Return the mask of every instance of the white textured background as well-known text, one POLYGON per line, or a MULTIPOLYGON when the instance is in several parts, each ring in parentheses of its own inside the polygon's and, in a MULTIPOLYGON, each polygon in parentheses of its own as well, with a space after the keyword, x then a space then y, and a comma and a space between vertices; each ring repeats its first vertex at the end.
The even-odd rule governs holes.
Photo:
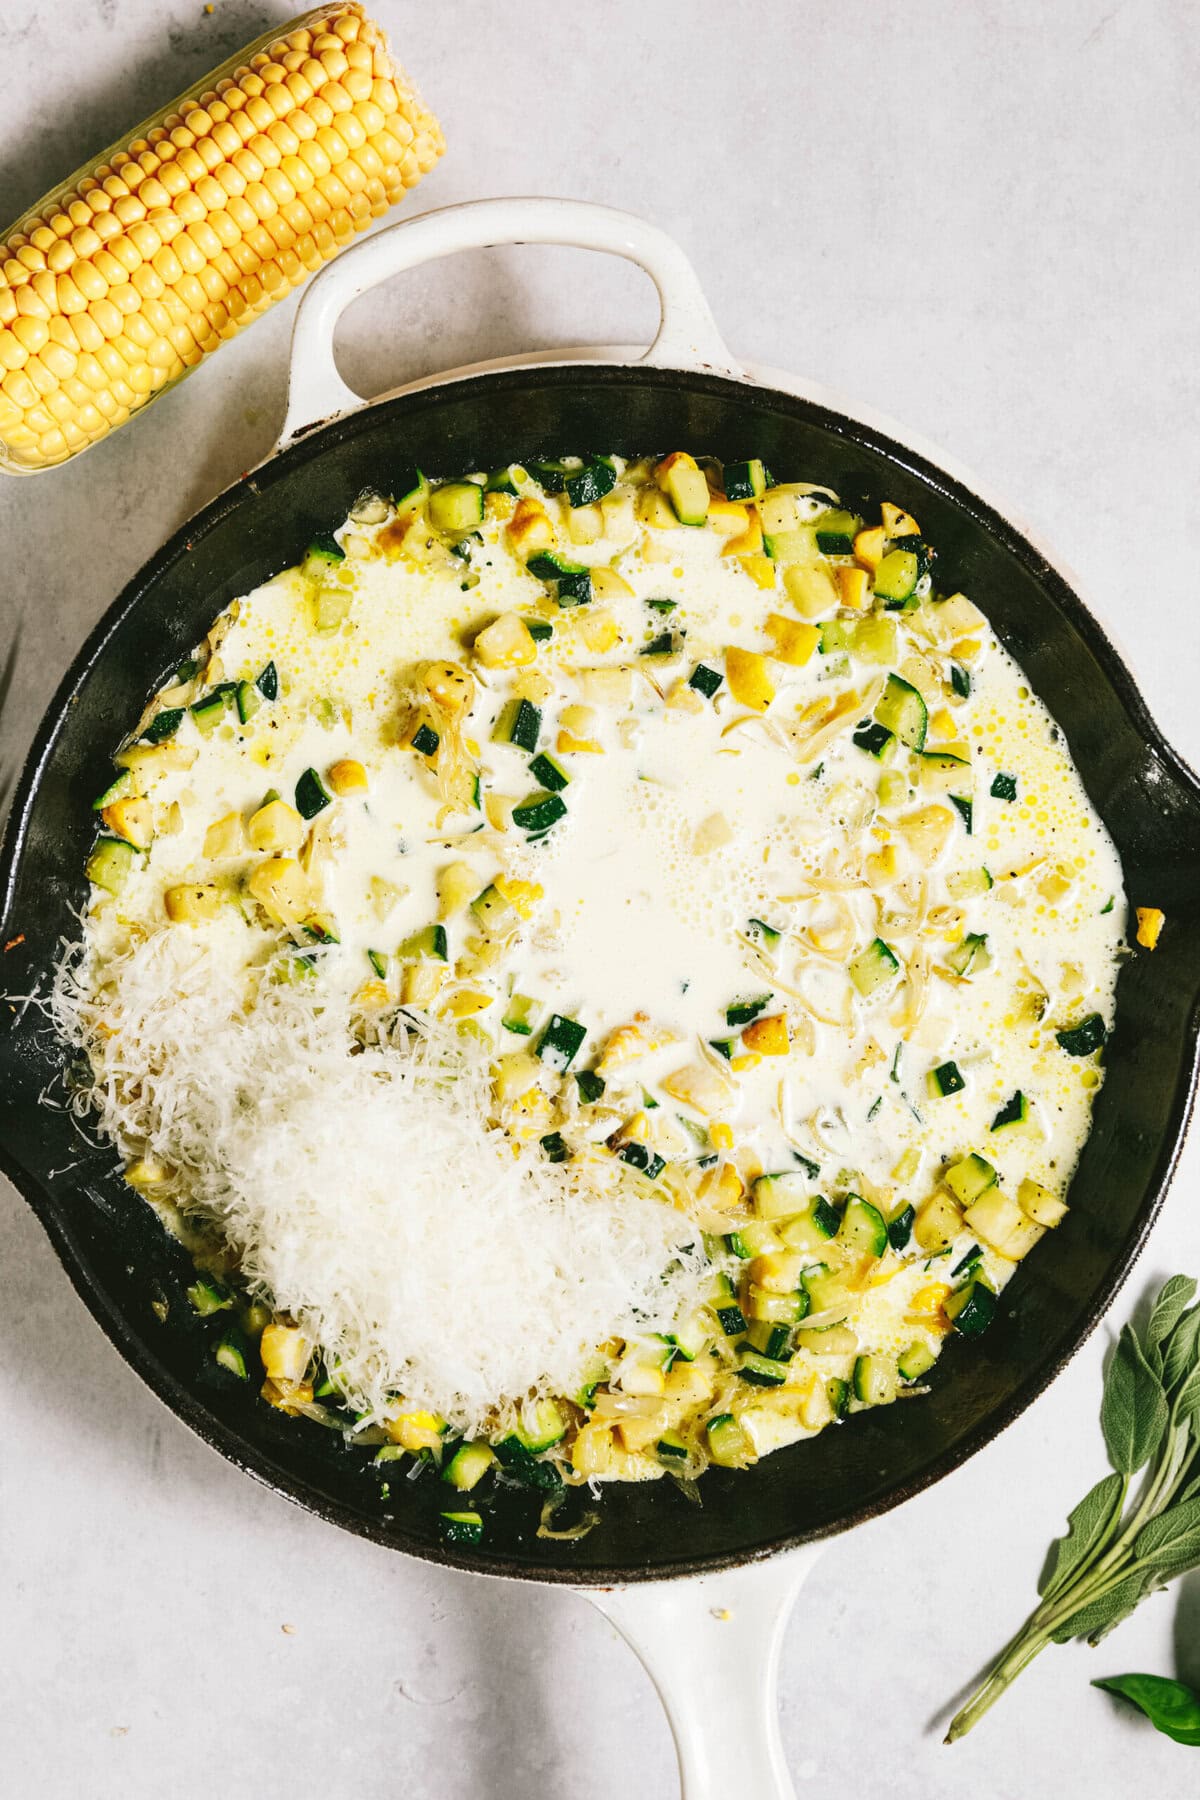
MULTIPOLYGON (((896 0, 829 6, 743 0, 624 0, 557 8, 380 0, 376 10, 445 125, 451 149, 415 206, 504 192, 574 194, 640 210, 677 235, 696 263, 728 342, 742 355, 808 373, 943 444, 1054 541, 1125 644, 1156 716, 1182 753, 1200 762, 1197 369, 1200 24, 1191 0, 896 0)), ((191 1438, 130 1374, 83 1311, 38 1230, 7 1188, 0 1196, 0 1791, 15 1800, 209 1800, 214 1793, 285 1793, 328 1800, 521 1800, 541 1790, 581 1800, 658 1800, 677 1791, 668 1733, 646 1679, 607 1625, 571 1596, 488 1584, 410 1563, 337 1533, 254 1486, 191 1438)), ((1145 1790, 1165 1800, 1196 1793, 1200 1753, 1171 1745, 1087 1686, 1090 1675, 1138 1667, 1200 1680, 1200 1576, 1151 1603, 1099 1651, 1051 1650, 975 1736, 952 1751, 939 1747, 942 1709, 1025 1612, 1046 1542, 1103 1462, 1096 1420, 1103 1332, 1028 1416, 939 1489, 828 1549, 804 1594, 783 1655, 783 1726, 799 1792, 875 1800, 1093 1800, 1145 1790)), ((292 303, 283 305, 135 425, 63 472, 0 484, 0 618, 23 638, 0 745, 10 771, 81 636, 137 567, 189 513, 268 450, 280 420, 292 303)), ((0 213, 12 218, 63 173, 284 14, 282 6, 199 0, 7 0, 0 17, 0 213)), ((411 276, 353 308, 340 335, 345 373, 367 391, 472 359, 549 344, 648 338, 654 324, 649 287, 633 270, 569 251, 485 252, 411 276)), ((1199 1150, 1192 1142, 1165 1216, 1120 1310, 1176 1266, 1200 1273, 1199 1150)))

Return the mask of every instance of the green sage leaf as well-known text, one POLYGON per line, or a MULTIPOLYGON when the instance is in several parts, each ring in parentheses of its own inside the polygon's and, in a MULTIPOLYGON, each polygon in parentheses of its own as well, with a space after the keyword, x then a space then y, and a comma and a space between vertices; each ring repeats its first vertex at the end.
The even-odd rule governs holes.
POLYGON ((1147 1361, 1132 1326, 1124 1326, 1106 1376, 1101 1412, 1101 1424, 1111 1463, 1120 1474, 1132 1475, 1142 1468, 1157 1449, 1167 1429, 1169 1411, 1162 1383, 1147 1361))
POLYGON ((1134 1540, 1133 1553, 1137 1560, 1158 1565, 1190 1564, 1200 1559, 1200 1496, 1171 1505, 1166 1511, 1149 1520, 1134 1540))
POLYGON ((1148 1322, 1144 1343, 1147 1359, 1158 1374, 1162 1372, 1165 1347, 1178 1322, 1196 1296, 1197 1282, 1188 1276, 1175 1275, 1165 1283, 1156 1300, 1148 1322))
POLYGON ((1069 1532, 1053 1543, 1047 1568, 1038 1587, 1039 1593, 1047 1597, 1061 1590, 1067 1579, 1105 1543, 1124 1496, 1125 1482, 1121 1476, 1114 1473, 1105 1477, 1094 1486, 1068 1516, 1069 1532))
POLYGON ((1076 1637, 1088 1637, 1105 1633, 1131 1613, 1142 1597, 1147 1583, 1147 1573, 1140 1571, 1125 1577, 1067 1617, 1050 1635, 1055 1644, 1064 1644, 1076 1637))
POLYGON ((1200 1306, 1191 1309, 1180 1318, 1166 1344, 1162 1374, 1164 1386, 1170 1391, 1189 1372, 1200 1354, 1200 1306))
POLYGON ((1195 1414, 1200 1407, 1200 1363, 1197 1363, 1180 1385, 1174 1401, 1175 1420, 1182 1422, 1195 1414))
POLYGON ((1200 1696, 1182 1682, 1147 1674, 1130 1674, 1095 1680, 1092 1685, 1123 1697, 1143 1712, 1159 1732, 1184 1745, 1200 1746, 1200 1696))

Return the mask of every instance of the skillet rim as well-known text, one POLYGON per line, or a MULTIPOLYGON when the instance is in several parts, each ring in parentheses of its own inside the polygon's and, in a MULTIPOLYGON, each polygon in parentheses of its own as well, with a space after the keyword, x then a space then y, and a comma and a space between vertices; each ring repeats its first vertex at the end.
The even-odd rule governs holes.
MULTIPOLYGON (((0 846, 0 933, 5 928, 39 786, 74 695, 96 666, 117 628, 201 537, 300 463, 316 458, 389 408, 422 410, 452 392, 457 398, 536 381, 553 388, 582 378, 601 385, 684 385, 715 397, 790 409, 830 434, 866 448, 935 487, 954 508, 1025 565, 1087 645, 1139 738, 1200 808, 1200 778, 1160 730, 1128 665, 1103 626, 1049 556, 998 509, 928 455, 891 436, 889 430, 789 390, 692 369, 658 369, 642 363, 528 362, 426 382, 310 428, 199 508, 141 567, 99 619, 65 672, 41 720, 18 778, 0 846)), ((53 1197, 0 1140, 0 1169, 32 1209, 79 1296, 121 1357, 176 1416, 228 1462, 302 1509, 384 1547, 471 1573, 590 1589, 729 1571, 847 1531, 900 1505, 949 1475, 1016 1420, 1065 1368, 1101 1321, 1138 1260, 1165 1201, 1194 1109, 1200 1065, 1200 993, 1191 1006, 1168 1128, 1161 1141, 1144 1203, 1122 1253, 1113 1258, 1073 1339, 1036 1367, 1006 1400, 914 1476, 820 1527, 778 1537, 748 1550, 581 1570, 557 1562, 529 1563, 487 1551, 398 1539, 395 1532, 284 1473, 233 1426, 226 1424, 149 1350, 96 1277, 53 1197)))

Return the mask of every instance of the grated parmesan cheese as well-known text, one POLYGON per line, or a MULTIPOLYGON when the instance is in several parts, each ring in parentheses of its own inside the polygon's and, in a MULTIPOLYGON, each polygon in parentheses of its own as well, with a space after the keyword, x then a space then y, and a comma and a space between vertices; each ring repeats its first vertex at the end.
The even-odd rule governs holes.
POLYGON ((665 1330, 698 1298, 703 1271, 694 1223, 647 1191, 619 1162, 550 1165, 535 1143, 518 1145, 488 1121, 490 1046, 434 1023, 364 1047, 352 1033, 349 995, 331 958, 309 980, 275 981, 270 965, 248 974, 224 939, 240 920, 190 932, 160 930, 112 958, 84 950, 61 965, 50 1007, 58 1030, 91 1058, 94 1083, 77 1101, 125 1157, 151 1155, 178 1171, 186 1203, 217 1224, 251 1283, 298 1323, 339 1373, 351 1405, 376 1420, 393 1412, 398 1397, 440 1413, 461 1431, 476 1432, 531 1394, 572 1393, 603 1340, 665 1330))

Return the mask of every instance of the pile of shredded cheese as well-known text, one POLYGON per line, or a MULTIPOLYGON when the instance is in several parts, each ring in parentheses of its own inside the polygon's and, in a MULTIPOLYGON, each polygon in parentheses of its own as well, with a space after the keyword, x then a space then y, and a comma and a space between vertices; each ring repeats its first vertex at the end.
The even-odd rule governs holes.
POLYGON ((155 1156, 175 1171, 185 1204, 218 1225, 250 1283, 320 1347, 354 1407, 376 1420, 394 1412, 398 1397, 441 1413, 459 1430, 475 1432, 530 1395, 572 1392, 605 1339, 664 1330, 698 1298, 703 1272, 695 1225, 614 1162, 549 1164, 536 1141, 519 1145, 487 1121, 490 1050, 477 1039, 434 1024, 365 1047, 352 1032, 349 997, 331 964, 305 980, 279 981, 265 968, 247 991, 246 972, 222 952, 220 925, 184 934, 166 928, 96 969, 83 951, 61 966, 50 1009, 61 1034, 90 1058, 95 1082, 77 1100, 124 1156, 155 1156))

